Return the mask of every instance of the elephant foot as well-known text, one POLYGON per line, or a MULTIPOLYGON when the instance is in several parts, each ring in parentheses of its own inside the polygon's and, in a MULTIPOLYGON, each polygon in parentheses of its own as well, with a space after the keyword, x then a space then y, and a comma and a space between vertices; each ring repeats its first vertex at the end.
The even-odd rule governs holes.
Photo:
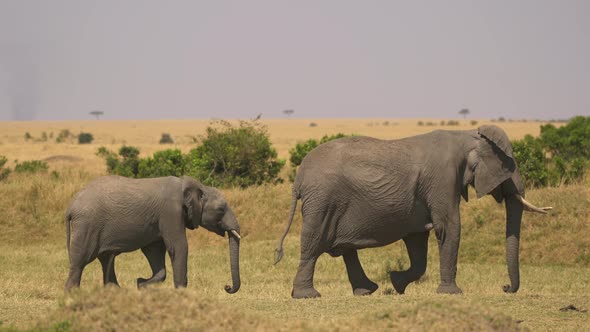
POLYGON ((293 299, 310 298, 316 298, 321 297, 321 294, 312 287, 306 288, 300 288, 294 287, 291 294, 293 299))
POLYGON ((149 284, 149 280, 147 279, 141 278, 137 278, 137 287, 140 288, 144 288, 149 284))
POLYGON ((105 284, 104 283, 104 287, 113 287, 120 288, 120 285, 116 282, 109 282, 105 284))
POLYGON ((454 283, 445 284, 441 283, 438 288, 437 291, 437 293, 444 294, 462 294, 462 290, 454 283))
POLYGON ((166 278, 166 275, 165 270, 161 270, 148 279, 141 278, 137 278, 137 287, 139 288, 143 288, 151 284, 164 282, 166 278))
POLYGON ((356 296, 363 296, 370 295, 376 291, 379 287, 377 284, 369 280, 368 280, 361 286, 359 286, 353 289, 353 294, 356 296))
POLYGON ((405 272, 395 271, 391 271, 390 273, 390 277, 392 284, 394 288, 398 294, 404 294, 405 290, 409 283, 405 277, 405 272))

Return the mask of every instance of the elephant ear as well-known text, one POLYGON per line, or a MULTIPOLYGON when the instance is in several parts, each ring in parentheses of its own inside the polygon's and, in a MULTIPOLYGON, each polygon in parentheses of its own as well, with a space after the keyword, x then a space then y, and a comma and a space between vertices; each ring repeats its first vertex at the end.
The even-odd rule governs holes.
POLYGON ((477 147, 477 156, 478 156, 474 170, 473 182, 478 199, 490 193, 503 182, 512 177, 517 169, 510 140, 502 129, 493 125, 486 125, 478 128, 478 133, 481 139, 477 147))
POLYGON ((183 204, 183 214, 185 225, 188 228, 192 230, 198 228, 201 223, 203 207, 205 202, 204 201, 202 186, 199 182, 189 177, 186 176, 182 178, 183 204))

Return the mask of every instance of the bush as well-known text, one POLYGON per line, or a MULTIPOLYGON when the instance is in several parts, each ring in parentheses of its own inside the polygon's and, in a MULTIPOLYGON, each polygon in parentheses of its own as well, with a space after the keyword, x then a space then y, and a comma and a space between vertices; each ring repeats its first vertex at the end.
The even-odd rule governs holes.
POLYGON ((29 161, 25 161, 21 163, 17 161, 15 166, 14 171, 18 173, 31 173, 44 172, 48 170, 48 166, 46 162, 45 161, 37 160, 33 160, 29 161))
POLYGON ((417 124, 419 126, 424 126, 424 122, 422 121, 418 121, 417 124))
POLYGON ((549 185, 553 186, 575 182, 583 179, 590 155, 590 117, 580 117, 574 118, 565 125, 559 128, 551 124, 541 126, 541 135, 537 138, 527 135, 523 140, 512 142, 516 159, 527 186, 540 187, 549 185))
POLYGON ((301 163, 303 159, 307 154, 318 146, 322 144, 339 138, 348 137, 348 135, 342 133, 338 133, 330 136, 325 135, 321 138, 319 142, 314 139, 310 139, 304 142, 296 144, 296 146, 289 150, 290 158, 291 171, 289 175, 289 179, 292 183, 294 181, 296 173, 296 169, 301 163))
POLYGON ((470 123, 472 126, 476 126, 478 123, 479 122, 475 120, 471 120, 470 123))
POLYGON ((317 127, 318 125, 318 124, 314 122, 310 122, 312 123, 309 123, 309 127, 317 127))
POLYGON ((557 128, 552 124, 541 126, 541 131, 540 138, 543 144, 552 155, 557 155, 565 159, 586 158, 590 158, 590 117, 585 117, 579 116, 572 119, 564 126, 557 128))
POLYGON ((137 177, 144 178, 167 176, 182 176, 185 172, 185 158, 180 150, 176 149, 170 149, 166 150, 155 152, 153 156, 140 160, 138 167, 138 172, 137 177))
POLYGON ((526 187, 540 187, 548 185, 549 175, 545 153, 539 140, 534 138, 530 135, 526 135, 524 139, 512 142, 513 152, 526 187))
POLYGON ((93 140, 94 138, 92 134, 90 133, 81 132, 78 137, 78 143, 81 144, 90 144, 93 140))
POLYGON ((28 132, 26 132, 24 136, 25 141, 27 141, 31 139, 32 139, 32 137, 30 133, 28 132))
POLYGON ((162 133, 161 139, 160 139, 159 143, 162 144, 170 144, 175 143, 170 135, 171 134, 166 133, 162 133))
POLYGON ((190 151, 186 159, 186 173, 198 179, 205 184, 215 186, 237 186, 244 187, 266 183, 272 183, 283 182, 277 175, 286 162, 277 158, 276 150, 272 147, 265 127, 255 121, 241 121, 237 127, 225 121, 216 121, 206 129, 206 134, 200 146, 190 151))
POLYGON ((459 121, 455 120, 451 120, 447 121, 446 125, 449 126, 457 126, 461 123, 459 121))
POLYGON ((58 143, 62 143, 69 139, 73 137, 73 136, 69 130, 67 129, 62 129, 58 135, 56 139, 57 144, 58 143))
POLYGON ((128 177, 137 177, 138 173, 139 159, 139 149, 131 146, 122 146, 119 151, 118 155, 104 147, 100 147, 97 152, 97 155, 105 159, 108 173, 128 177))
POLYGON ((10 168, 4 168, 5 165, 8 160, 7 159, 5 156, 0 155, 0 181, 1 181, 7 178, 11 171, 10 168))

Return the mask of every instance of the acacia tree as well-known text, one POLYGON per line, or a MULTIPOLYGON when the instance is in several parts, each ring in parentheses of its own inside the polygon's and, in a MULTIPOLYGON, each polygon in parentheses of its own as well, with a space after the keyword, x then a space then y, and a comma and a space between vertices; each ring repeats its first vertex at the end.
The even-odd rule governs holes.
POLYGON ((293 114, 294 114, 294 110, 292 109, 285 109, 287 110, 283 110, 283 113, 289 117, 293 114))
POLYGON ((470 113, 469 109, 465 108, 461 109, 458 113, 464 116, 462 117, 465 119, 468 114, 470 114, 470 113))
POLYGON ((94 111, 89 112, 89 114, 95 116, 98 121, 100 119, 98 118, 104 114, 104 113, 105 112, 101 111, 96 110, 94 111))

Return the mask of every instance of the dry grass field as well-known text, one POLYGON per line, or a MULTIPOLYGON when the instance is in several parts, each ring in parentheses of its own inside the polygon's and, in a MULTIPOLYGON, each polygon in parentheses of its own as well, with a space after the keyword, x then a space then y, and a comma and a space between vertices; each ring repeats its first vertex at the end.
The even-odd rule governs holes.
MULTIPOLYGON (((367 273, 381 288, 369 297, 353 297, 342 259, 322 255, 316 269, 316 285, 323 298, 307 300, 290 299, 291 286, 298 263, 300 216, 296 217, 293 227, 285 242, 285 257, 277 266, 272 265, 276 242, 284 229, 290 204, 290 183, 222 191, 237 214, 242 229, 241 254, 242 289, 234 295, 225 294, 222 287, 231 281, 227 240, 200 229, 189 233, 189 287, 184 290, 173 290, 169 260, 168 278, 163 285, 139 291, 135 287, 135 278, 150 274, 148 263, 138 251, 117 257, 117 275, 123 289, 101 288, 102 275, 98 261, 90 264, 84 272, 81 290, 65 296, 63 289, 68 269, 63 220, 64 211, 73 194, 94 178, 106 173, 105 162, 94 154, 100 145, 116 150, 123 144, 138 146, 144 156, 160 149, 175 147, 186 152, 195 146, 194 140, 204 133, 209 120, 172 121, 110 121, 0 122, 0 155, 7 156, 11 169, 15 160, 43 159, 49 163, 51 172, 33 175, 11 174, 0 186, 0 330, 100 331, 269 330, 449 330, 505 331, 509 330, 562 331, 590 331, 590 293, 590 180, 564 187, 528 191, 527 199, 542 206, 551 205, 556 208, 547 216, 525 214, 521 238, 521 290, 516 294, 504 294, 500 287, 508 281, 504 258, 504 208, 489 197, 462 204, 462 236, 457 279, 465 294, 459 296, 439 295, 435 292, 438 282, 438 249, 432 235, 427 273, 419 282, 408 287, 405 296, 395 295, 388 277, 388 270, 407 268, 409 263, 403 244, 397 243, 386 247, 360 251, 360 258, 367 273), (75 142, 55 143, 55 136, 65 128, 74 133, 91 132, 96 139, 91 145, 79 145, 75 142), (161 133, 170 133, 175 141, 172 145, 158 145, 161 133), (25 132, 38 139, 44 131, 51 138, 45 142, 25 141, 25 132), (559 310, 572 304, 580 310, 559 310)), ((459 126, 439 126, 440 120, 354 119, 272 119, 263 121, 281 158, 288 158, 288 150, 299 141, 339 132, 393 139, 440 129, 467 129, 477 127, 464 120, 459 126), (418 121, 435 122, 436 126, 417 126, 418 121)), ((539 134, 539 122, 496 122, 513 138, 539 134)))

